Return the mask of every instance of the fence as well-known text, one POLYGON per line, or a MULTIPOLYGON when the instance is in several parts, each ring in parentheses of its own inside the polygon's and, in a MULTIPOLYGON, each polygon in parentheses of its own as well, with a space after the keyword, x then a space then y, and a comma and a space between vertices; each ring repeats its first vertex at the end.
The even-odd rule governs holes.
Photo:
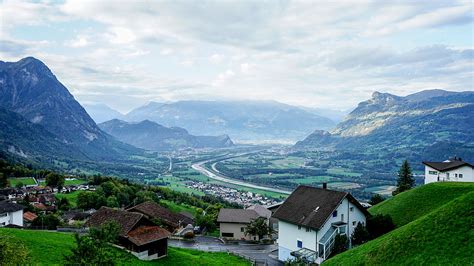
POLYGON ((228 250, 228 253, 235 255, 251 262, 252 265, 257 266, 267 266, 268 264, 266 259, 256 259, 249 256, 228 250))

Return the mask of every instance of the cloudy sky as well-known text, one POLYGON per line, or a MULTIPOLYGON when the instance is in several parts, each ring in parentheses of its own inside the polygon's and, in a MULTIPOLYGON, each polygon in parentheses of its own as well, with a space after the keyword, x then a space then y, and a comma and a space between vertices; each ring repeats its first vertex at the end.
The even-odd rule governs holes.
POLYGON ((232 99, 236 100, 255 99, 275 100, 296 105, 337 109, 347 109, 368 98, 375 90, 403 95, 425 89, 474 90, 474 60, 473 1, 428 0, 424 1, 371 1, 367 0, 335 1, 182 1, 109 1, 68 0, 64 1, 40 1, 2 0, 0 4, 0 61, 15 61, 26 56, 33 56, 45 62, 81 103, 104 103, 123 112, 151 101, 172 101, 194 99, 232 99))

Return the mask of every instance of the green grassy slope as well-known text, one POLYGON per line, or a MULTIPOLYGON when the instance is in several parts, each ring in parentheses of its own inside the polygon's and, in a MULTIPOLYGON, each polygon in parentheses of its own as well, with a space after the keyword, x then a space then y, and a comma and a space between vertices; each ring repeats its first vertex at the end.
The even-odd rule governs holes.
POLYGON ((474 230, 471 228, 474 223, 473 209, 474 203, 474 192, 470 192, 453 200, 445 205, 426 215, 379 238, 353 249, 338 255, 325 262, 323 265, 474 265, 474 243, 471 242, 474 237, 474 230))
MULTIPOLYGON (((20 240, 29 249, 30 263, 34 265, 55 265, 64 264, 63 259, 64 255, 69 254, 71 248, 75 246, 74 238, 73 234, 65 233, 38 231, 0 228, 0 237, 5 236, 13 237, 20 240)), ((117 249, 117 253, 125 253, 126 262, 120 260, 119 264, 136 265, 249 265, 249 263, 243 259, 236 256, 225 253, 217 252, 212 253, 193 250, 174 248, 169 248, 168 257, 153 261, 140 261, 134 256, 117 249)))
POLYGON ((469 192, 474 191, 474 183, 448 182, 444 182, 442 183, 433 183, 421 186, 417 188, 401 193, 395 197, 393 197, 369 209, 370 214, 389 214, 392 218, 397 227, 403 226, 440 207, 454 199, 469 192))

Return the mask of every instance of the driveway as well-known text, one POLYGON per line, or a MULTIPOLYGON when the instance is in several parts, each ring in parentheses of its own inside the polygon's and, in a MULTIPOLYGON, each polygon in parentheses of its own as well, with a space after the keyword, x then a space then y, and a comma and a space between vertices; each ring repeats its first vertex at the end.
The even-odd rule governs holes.
POLYGON ((267 263, 267 265, 276 266, 280 266, 284 264, 277 260, 274 255, 270 256, 273 250, 277 249, 277 245, 274 244, 270 245, 248 244, 244 242, 240 242, 231 244, 225 244, 221 242, 218 238, 212 237, 198 236, 192 241, 187 241, 171 239, 169 241, 169 246, 183 248, 194 249, 203 251, 214 252, 226 252, 233 253, 240 256, 250 260, 255 261, 259 264, 267 263))

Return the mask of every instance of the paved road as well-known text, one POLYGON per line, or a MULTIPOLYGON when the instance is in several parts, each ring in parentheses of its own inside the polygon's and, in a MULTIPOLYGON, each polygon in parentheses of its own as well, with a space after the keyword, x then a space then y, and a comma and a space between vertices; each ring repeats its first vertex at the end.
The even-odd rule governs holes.
POLYGON ((253 184, 238 180, 232 179, 220 173, 216 173, 219 172, 215 168, 215 162, 212 166, 212 168, 217 172, 212 172, 205 167, 204 164, 216 160, 209 160, 207 161, 199 162, 192 165, 192 168, 207 176, 212 179, 220 181, 231 184, 243 186, 267 191, 275 192, 285 194, 291 194, 291 192, 289 191, 263 186, 253 184))
POLYGON ((200 250, 210 252, 228 252, 240 255, 248 259, 255 260, 260 263, 265 262, 269 265, 274 266, 280 266, 284 264, 270 255, 273 250, 277 249, 277 245, 265 245, 249 244, 245 244, 245 242, 241 242, 238 244, 226 244, 222 243, 219 239, 212 237, 205 237, 199 236, 194 239, 194 242, 170 239, 168 244, 173 247, 178 247, 183 248, 200 250))

